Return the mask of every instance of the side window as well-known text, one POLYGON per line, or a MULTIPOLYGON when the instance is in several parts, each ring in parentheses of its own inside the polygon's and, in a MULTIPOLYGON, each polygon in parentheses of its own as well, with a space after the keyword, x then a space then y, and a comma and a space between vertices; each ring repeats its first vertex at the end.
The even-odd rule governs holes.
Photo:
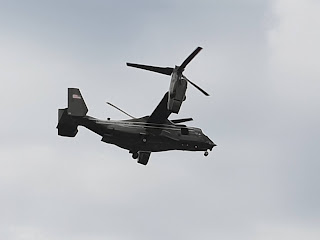
POLYGON ((188 135, 189 133, 189 132, 188 128, 181 128, 181 134, 184 135, 188 135))

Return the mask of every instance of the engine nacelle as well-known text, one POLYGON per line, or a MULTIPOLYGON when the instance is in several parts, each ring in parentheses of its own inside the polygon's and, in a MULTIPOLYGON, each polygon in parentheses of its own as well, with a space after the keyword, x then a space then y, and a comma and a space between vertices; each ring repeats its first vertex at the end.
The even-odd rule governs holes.
POLYGON ((186 97, 185 95, 187 87, 187 82, 185 79, 181 78, 178 77, 180 76, 173 76, 171 81, 169 95, 168 102, 167 106, 168 110, 174 113, 178 113, 181 107, 182 103, 185 99, 186 97))

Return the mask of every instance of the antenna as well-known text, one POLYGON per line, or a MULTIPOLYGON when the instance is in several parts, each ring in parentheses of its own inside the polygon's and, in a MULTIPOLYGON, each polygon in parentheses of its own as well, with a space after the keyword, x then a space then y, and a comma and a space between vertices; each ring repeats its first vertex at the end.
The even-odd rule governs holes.
POLYGON ((123 113, 128 116, 134 119, 136 119, 136 118, 129 114, 124 111, 116 106, 109 102, 106 102, 107 104, 115 108, 123 113))

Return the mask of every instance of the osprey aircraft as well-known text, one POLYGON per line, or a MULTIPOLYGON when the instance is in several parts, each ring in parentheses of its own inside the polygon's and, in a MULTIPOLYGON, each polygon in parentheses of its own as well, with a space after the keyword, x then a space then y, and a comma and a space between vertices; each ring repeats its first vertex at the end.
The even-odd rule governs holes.
POLYGON ((185 95, 187 87, 187 82, 188 82, 202 92, 204 95, 209 96, 209 94, 186 77, 182 74, 185 68, 191 61, 202 49, 201 47, 197 47, 184 61, 180 66, 175 66, 174 68, 170 67, 160 67, 131 63, 127 63, 127 66, 138 68, 163 74, 171 76, 171 80, 169 89, 169 93, 167 105, 168 110, 174 113, 178 113, 180 109, 182 102, 186 99, 186 95, 185 95))
POLYGON ((75 88, 68 88, 68 107, 63 109, 58 109, 58 135, 66 137, 75 137, 78 131, 78 126, 82 126, 94 132, 102 137, 101 141, 118 146, 129 151, 134 159, 138 159, 137 162, 141 164, 146 165, 152 152, 158 152, 172 150, 199 151, 204 151, 204 155, 208 156, 208 150, 212 150, 215 145, 199 128, 189 127, 180 123, 192 120, 191 118, 168 120, 171 112, 167 107, 169 96, 168 91, 164 96, 156 108, 150 115, 139 118, 132 117, 127 120, 102 120, 87 115, 88 109, 82 96, 79 89, 75 88))

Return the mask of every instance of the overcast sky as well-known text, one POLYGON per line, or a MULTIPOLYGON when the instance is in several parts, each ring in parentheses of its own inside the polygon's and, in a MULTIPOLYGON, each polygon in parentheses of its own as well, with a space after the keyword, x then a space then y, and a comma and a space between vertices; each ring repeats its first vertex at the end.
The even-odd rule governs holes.
POLYGON ((224 0, 104 1, 100 0, 12 1, 0 0, 0 103, 1 113, 0 138, 0 238, 8 240, 99 240, 103 239, 130 240, 164 239, 277 240, 320 239, 320 127, 320 60, 320 2, 315 0, 224 0), (89 109, 89 115, 99 118, 126 119, 126 116, 104 103, 109 101, 137 117, 150 114, 168 89, 170 77, 127 67, 126 61, 169 67, 180 64, 199 45, 203 49, 184 71, 186 76, 210 93, 211 97, 206 97, 189 85, 186 99, 177 117, 194 117, 189 125, 199 127, 218 145, 206 158, 202 152, 183 152, 177 151, 153 153, 147 166, 138 165, 127 151, 101 142, 101 137, 81 127, 76 138, 65 138, 57 136, 57 109, 67 107, 67 87, 79 87, 89 109))

